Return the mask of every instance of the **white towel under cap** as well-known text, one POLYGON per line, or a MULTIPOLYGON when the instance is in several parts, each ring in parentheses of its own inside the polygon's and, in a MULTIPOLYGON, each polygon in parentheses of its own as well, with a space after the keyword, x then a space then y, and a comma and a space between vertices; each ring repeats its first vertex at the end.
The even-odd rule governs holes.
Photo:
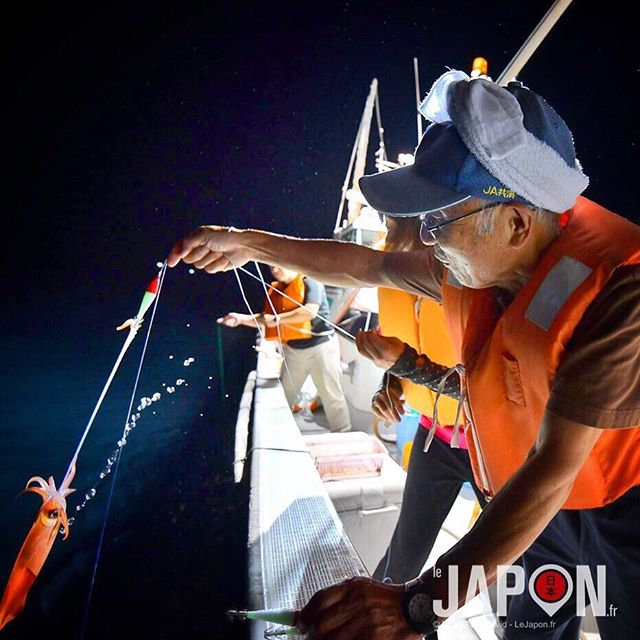
POLYGON ((433 84, 430 90, 418 108, 418 111, 428 120, 432 122, 441 123, 450 122, 451 120, 448 109, 448 91, 451 84, 460 80, 470 80, 470 77, 464 72, 457 70, 450 70, 438 78, 433 84))
POLYGON ((472 80, 467 84, 460 82, 450 86, 448 96, 451 113, 464 114, 464 127, 469 137, 473 139, 475 146, 481 148, 489 159, 497 159, 504 158, 527 141, 526 132, 523 122, 523 114, 517 99, 510 93, 492 83, 472 80))

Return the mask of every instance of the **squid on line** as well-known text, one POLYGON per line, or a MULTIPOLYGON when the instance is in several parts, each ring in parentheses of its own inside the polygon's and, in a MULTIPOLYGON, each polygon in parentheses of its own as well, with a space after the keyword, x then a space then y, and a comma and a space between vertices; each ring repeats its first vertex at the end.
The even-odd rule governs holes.
POLYGON ((61 527, 64 532, 64 540, 69 536, 69 526, 66 511, 66 497, 75 490, 69 486, 75 474, 75 465, 65 478, 59 489, 55 486, 54 478, 50 476, 48 482, 40 476, 34 476, 28 480, 24 491, 38 493, 43 501, 37 516, 21 548, 10 575, 0 605, 0 629, 21 613, 25 605, 27 596, 47 558, 61 527))

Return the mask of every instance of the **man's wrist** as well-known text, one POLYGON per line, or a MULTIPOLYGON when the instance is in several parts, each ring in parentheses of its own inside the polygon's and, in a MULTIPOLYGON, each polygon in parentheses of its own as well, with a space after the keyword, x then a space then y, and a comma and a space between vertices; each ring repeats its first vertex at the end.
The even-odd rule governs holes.
POLYGON ((403 351, 393 365, 386 370, 388 374, 398 377, 402 377, 405 375, 414 371, 416 367, 416 361, 419 355, 417 351, 408 344, 405 344, 403 351))
POLYGON ((437 638, 437 630, 440 624, 439 620, 433 610, 433 601, 432 596, 428 587, 419 577, 406 583, 404 593, 404 611, 408 624, 425 639, 433 639, 437 638))
POLYGON ((399 395, 397 396, 401 396, 403 392, 402 384, 399 378, 396 376, 385 371, 380 385, 377 391, 393 391, 399 395))

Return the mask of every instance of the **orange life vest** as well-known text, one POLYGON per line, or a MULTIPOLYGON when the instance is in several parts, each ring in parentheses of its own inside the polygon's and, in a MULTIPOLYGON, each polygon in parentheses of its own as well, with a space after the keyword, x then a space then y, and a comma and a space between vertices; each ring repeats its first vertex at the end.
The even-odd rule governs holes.
MULTIPOLYGON (((466 435, 477 484, 489 495, 494 495, 519 468, 533 449, 556 372, 563 359, 566 346, 586 309, 621 265, 640 264, 640 227, 580 196, 570 213, 568 225, 559 239, 554 242, 543 256, 530 278, 507 309, 501 315, 489 290, 474 290, 462 287, 446 272, 443 281, 443 301, 451 335, 460 351, 461 362, 465 365, 468 397, 467 415, 471 418, 466 435)), ((563 509, 587 509, 606 505, 640 482, 640 428, 604 430, 578 475, 563 509)))
MULTIPOLYGON (((436 363, 452 366, 458 362, 448 334, 442 306, 433 300, 394 289, 382 288, 378 288, 379 322, 382 334, 397 337, 428 357, 436 363)), ((405 399, 409 406, 430 418, 433 412, 436 393, 427 387, 413 383, 404 379, 400 379, 405 399)), ((456 413, 457 401, 441 394, 438 404, 438 422, 443 425, 454 424, 456 413)))
MULTIPOLYGON (((300 273, 290 283, 286 284, 276 281, 272 282, 271 286, 278 290, 268 289, 269 300, 265 301, 264 313, 273 314, 273 309, 279 314, 298 309, 300 304, 304 304, 305 292, 304 277, 300 273), (277 292, 282 291, 288 298, 277 292)), ((265 338, 269 340, 281 340, 285 343, 292 340, 307 339, 311 337, 311 320, 291 324, 280 324, 278 333, 278 327, 265 327, 265 338)))

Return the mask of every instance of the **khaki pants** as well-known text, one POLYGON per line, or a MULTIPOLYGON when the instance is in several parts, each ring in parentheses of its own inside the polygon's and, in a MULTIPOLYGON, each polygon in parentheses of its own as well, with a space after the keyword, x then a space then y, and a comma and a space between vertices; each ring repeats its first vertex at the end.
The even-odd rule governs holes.
POLYGON ((329 340, 311 347, 299 349, 283 346, 284 360, 280 376, 281 381, 287 400, 291 406, 297 402, 299 392, 306 379, 310 375, 320 397, 331 431, 347 431, 351 430, 351 424, 349 411, 342 387, 342 375, 338 339, 334 334, 329 340))

